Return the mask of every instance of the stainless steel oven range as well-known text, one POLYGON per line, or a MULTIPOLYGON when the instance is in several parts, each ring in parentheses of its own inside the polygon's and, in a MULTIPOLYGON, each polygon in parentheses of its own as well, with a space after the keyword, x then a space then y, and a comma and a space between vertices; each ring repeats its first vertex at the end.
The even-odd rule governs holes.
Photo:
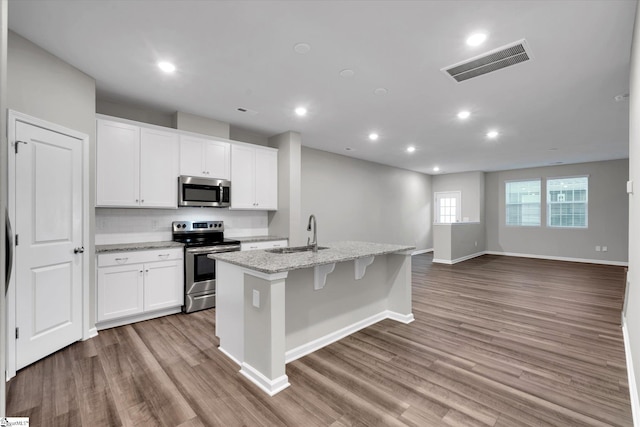
POLYGON ((216 275, 215 261, 207 257, 208 254, 221 252, 240 251, 240 241, 224 239, 224 221, 173 221, 172 226, 173 241, 185 243, 184 269, 185 273, 185 304, 181 310, 186 313, 215 307, 216 275))

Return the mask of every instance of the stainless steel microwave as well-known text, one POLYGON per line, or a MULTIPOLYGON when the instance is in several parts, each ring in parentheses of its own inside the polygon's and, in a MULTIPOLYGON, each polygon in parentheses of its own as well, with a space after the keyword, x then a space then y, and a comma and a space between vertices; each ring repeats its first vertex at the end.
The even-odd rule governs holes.
POLYGON ((204 178, 188 176, 180 176, 178 179, 178 207, 226 207, 230 206, 230 192, 231 184, 229 180, 204 178))

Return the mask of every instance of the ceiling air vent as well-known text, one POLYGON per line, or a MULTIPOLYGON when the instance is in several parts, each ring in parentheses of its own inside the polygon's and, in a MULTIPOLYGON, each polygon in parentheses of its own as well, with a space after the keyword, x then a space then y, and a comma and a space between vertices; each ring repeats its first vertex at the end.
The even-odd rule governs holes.
POLYGON ((520 63, 528 61, 533 58, 525 38, 516 42, 506 45, 470 59, 441 69, 444 72, 458 82, 460 82, 520 63))

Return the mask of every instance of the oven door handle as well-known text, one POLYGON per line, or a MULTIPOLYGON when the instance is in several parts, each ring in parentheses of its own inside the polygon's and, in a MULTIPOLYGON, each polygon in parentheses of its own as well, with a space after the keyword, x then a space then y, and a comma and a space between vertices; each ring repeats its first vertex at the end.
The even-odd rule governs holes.
POLYGON ((187 248, 185 252, 192 254, 200 254, 215 253, 235 251, 240 251, 240 245, 227 245, 225 246, 206 247, 192 248, 187 248))

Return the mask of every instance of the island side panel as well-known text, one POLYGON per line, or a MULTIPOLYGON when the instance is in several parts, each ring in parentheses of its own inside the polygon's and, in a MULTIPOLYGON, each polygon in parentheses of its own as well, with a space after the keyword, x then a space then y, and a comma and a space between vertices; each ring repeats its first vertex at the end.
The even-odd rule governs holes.
POLYGON ((242 366, 241 373, 259 386, 270 395, 274 395, 289 385, 285 370, 285 280, 286 274, 268 276, 268 279, 256 277, 246 272, 244 278, 244 360, 242 366))
POLYGON ((387 309, 391 319, 405 323, 413 322, 414 318, 412 311, 412 276, 411 263, 412 261, 410 253, 403 254, 399 253, 387 255, 387 262, 388 282, 390 285, 387 301, 387 309))
POLYGON ((219 349, 233 360, 240 365, 244 359, 244 272, 242 268, 228 263, 217 260, 216 263, 216 307, 215 311, 216 319, 216 329, 215 333, 219 337, 220 343, 219 349))
POLYGON ((359 280, 355 280, 355 268, 353 260, 337 263, 334 271, 328 275, 324 289, 314 290, 314 268, 291 271, 287 279, 286 300, 287 362, 309 352, 303 348, 316 349, 357 330, 387 318, 388 298, 391 287, 388 270, 387 255, 376 256, 371 265, 367 267, 364 277, 359 280))

